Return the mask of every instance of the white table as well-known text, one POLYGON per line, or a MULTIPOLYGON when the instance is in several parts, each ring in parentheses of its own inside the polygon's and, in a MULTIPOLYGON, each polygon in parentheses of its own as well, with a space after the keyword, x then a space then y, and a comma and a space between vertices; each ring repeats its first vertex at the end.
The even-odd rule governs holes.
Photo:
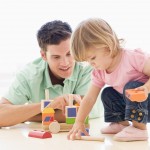
MULTIPOLYGON (((36 130, 41 130, 41 123, 32 123, 28 122, 9 127, 1 128, 0 131, 0 150, 135 150, 133 149, 140 150, 149 150, 150 148, 150 142, 145 141, 139 142, 121 142, 113 141, 113 135, 105 135, 105 142, 91 141, 83 141, 79 140, 71 141, 67 140, 67 133, 65 132, 61 132, 57 134, 53 134, 51 138, 43 139, 28 137, 28 135, 29 131, 36 130)), ((100 135, 99 131, 103 124, 104 124, 102 120, 100 119, 92 119, 94 120, 90 120, 91 129, 90 130, 90 134, 95 136, 96 135, 100 135)))

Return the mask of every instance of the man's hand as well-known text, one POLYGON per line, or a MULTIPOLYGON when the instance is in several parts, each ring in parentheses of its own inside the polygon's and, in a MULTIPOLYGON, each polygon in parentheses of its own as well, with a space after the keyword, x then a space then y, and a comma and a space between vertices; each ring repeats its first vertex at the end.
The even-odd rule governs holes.
MULTIPOLYGON (((63 111, 63 113, 65 109, 66 108, 64 107, 69 105, 69 101, 70 95, 69 97, 70 94, 66 94, 67 95, 60 96, 55 98, 53 102, 51 104, 50 103, 48 107, 52 107, 54 109, 59 109, 63 111)), ((79 105, 81 102, 81 96, 76 94, 71 94, 72 95, 74 101, 75 100, 79 105)))

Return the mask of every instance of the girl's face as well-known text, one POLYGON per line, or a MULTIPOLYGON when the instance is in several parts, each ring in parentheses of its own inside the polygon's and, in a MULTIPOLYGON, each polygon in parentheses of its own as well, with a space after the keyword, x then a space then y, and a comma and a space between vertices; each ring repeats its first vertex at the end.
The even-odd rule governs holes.
POLYGON ((109 70, 110 66, 111 67, 112 60, 113 60, 110 55, 110 51, 106 48, 102 48, 90 47, 92 48, 88 49, 87 56, 87 60, 91 66, 95 69, 102 70, 107 70, 105 71, 109 70))

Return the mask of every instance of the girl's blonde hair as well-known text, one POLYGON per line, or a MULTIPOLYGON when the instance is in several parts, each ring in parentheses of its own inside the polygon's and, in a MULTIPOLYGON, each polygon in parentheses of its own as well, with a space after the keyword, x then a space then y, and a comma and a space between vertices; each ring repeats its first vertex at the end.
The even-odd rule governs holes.
POLYGON ((86 53, 88 49, 92 47, 103 48, 105 47, 109 49, 110 50, 110 54, 112 58, 116 56, 121 49, 120 46, 120 39, 118 39, 115 33, 107 22, 101 19, 97 18, 91 18, 81 22, 78 26, 73 33, 71 37, 71 51, 76 61, 86 61, 86 53))

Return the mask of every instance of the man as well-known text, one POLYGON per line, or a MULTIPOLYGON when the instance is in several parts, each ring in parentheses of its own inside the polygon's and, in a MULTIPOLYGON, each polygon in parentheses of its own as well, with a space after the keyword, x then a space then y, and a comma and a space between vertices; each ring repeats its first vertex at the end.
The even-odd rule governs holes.
POLYGON ((37 38, 39 45, 41 49, 41 58, 40 58, 29 64, 21 71, 17 75, 14 81, 10 87, 8 91, 2 98, 0 102, 0 126, 9 126, 29 120, 32 121, 41 121, 41 105, 40 101, 45 98, 45 89, 48 89, 50 94, 50 99, 54 99, 54 101, 48 105, 56 110, 55 119, 61 122, 65 122, 65 117, 63 111, 65 106, 68 105, 68 94, 73 94, 74 100, 76 100, 79 104, 81 100, 80 96, 83 97, 87 91, 90 80, 91 67, 85 67, 80 63, 75 62, 73 58, 70 53, 70 39, 72 30, 68 23, 60 21, 55 20, 47 23, 40 28, 37 34, 37 38))

